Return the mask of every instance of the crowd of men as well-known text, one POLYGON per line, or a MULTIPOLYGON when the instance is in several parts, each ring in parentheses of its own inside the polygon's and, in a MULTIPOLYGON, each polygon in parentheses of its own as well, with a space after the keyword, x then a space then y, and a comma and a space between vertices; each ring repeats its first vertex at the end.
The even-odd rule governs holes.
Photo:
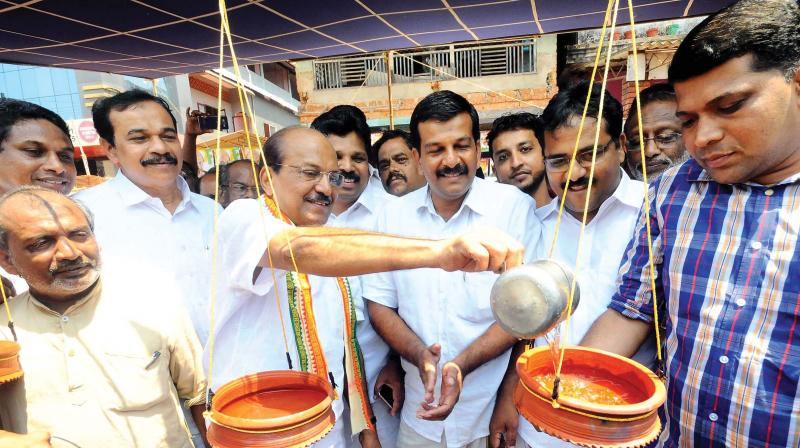
POLYGON ((0 270, 14 325, 0 312, 0 338, 20 342, 24 379, 0 385, 0 447, 78 446, 85 447, 205 446, 206 391, 253 372, 292 369, 322 374, 336 391, 335 426, 315 447, 543 447, 572 445, 537 430, 518 413, 511 396, 518 381, 513 362, 525 346, 494 322, 488 294, 500 272, 546 256, 575 267, 582 298, 562 343, 592 346, 636 359, 667 377, 667 396, 658 446, 800 446, 800 51, 800 6, 792 0, 743 0, 706 19, 683 40, 670 65, 669 82, 645 88, 625 118, 619 101, 586 80, 557 92, 540 116, 515 112, 495 119, 487 139, 498 182, 478 178, 481 150, 478 112, 462 95, 438 90, 418 102, 411 116, 410 131, 388 130, 372 145, 365 113, 351 105, 338 105, 316 118, 309 127, 286 127, 270 137, 262 149, 264 164, 238 160, 195 180, 186 165, 174 114, 162 99, 136 89, 97 101, 91 112, 107 156, 119 169, 114 179, 70 195, 77 176, 66 122, 48 109, 18 100, 0 100, 0 270), (653 326, 662 327, 664 362, 658 364, 653 326), (651 229, 655 283, 651 290, 647 222, 651 229), (216 301, 214 327, 209 327, 211 297, 216 301), (660 302, 659 322, 655 322, 653 296, 660 302), (649 215, 643 206, 648 187, 649 215))

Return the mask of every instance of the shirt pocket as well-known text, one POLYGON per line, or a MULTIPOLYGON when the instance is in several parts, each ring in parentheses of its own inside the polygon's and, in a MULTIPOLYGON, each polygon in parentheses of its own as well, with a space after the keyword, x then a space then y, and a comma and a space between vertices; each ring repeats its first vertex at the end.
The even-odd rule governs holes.
POLYGON ((471 322, 481 324, 491 324, 494 320, 491 308, 490 292, 498 276, 498 275, 492 272, 478 272, 476 273, 460 273, 464 278, 463 286, 465 290, 465 294, 460 303, 451 303, 458 311, 459 316, 471 322))
POLYGON ((105 394, 107 405, 112 411, 123 412, 140 411, 148 409, 166 400, 170 397, 171 382, 169 370, 169 355, 162 349, 148 353, 141 353, 127 352, 120 350, 108 350, 104 355, 106 362, 108 390, 105 394))

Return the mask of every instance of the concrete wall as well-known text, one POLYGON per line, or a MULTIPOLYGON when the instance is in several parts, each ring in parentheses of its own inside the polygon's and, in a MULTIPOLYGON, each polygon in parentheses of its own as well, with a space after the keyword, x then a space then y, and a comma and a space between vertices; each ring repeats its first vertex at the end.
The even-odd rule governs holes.
MULTIPOLYGON (((435 90, 450 90, 465 96, 479 111, 490 111, 509 110, 534 106, 544 108, 551 97, 557 92, 556 81, 556 35, 546 35, 537 39, 536 55, 536 73, 528 74, 502 75, 442 81, 392 84, 393 104, 396 120, 402 122, 407 121, 418 101, 435 90)), ((316 116, 338 104, 352 104, 362 109, 372 123, 388 120, 389 108, 387 86, 366 87, 354 87, 320 90, 314 90, 313 61, 295 62, 298 87, 301 102, 300 113, 300 122, 310 123, 316 116)))

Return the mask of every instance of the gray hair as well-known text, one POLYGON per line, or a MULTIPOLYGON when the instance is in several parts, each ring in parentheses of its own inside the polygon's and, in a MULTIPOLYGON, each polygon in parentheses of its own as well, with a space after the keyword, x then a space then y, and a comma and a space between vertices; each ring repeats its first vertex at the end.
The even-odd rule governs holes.
MULTIPOLYGON (((36 193, 44 192, 58 194, 57 192, 42 187, 31 185, 25 185, 14 189, 0 196, 0 208, 10 199, 15 196, 20 195, 34 196, 40 199, 49 205, 49 202, 36 193)), ((90 230, 94 233, 94 217, 90 210, 83 204, 72 197, 61 195, 71 202, 82 212, 88 223, 90 230)), ((9 230, 3 224, 2 220, 0 220, 0 251, 9 252, 8 242, 9 230)))

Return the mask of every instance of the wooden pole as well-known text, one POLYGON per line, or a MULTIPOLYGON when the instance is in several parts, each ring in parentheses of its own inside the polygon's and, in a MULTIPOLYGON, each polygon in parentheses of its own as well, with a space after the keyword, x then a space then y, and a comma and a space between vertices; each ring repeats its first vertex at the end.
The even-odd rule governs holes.
POLYGON ((393 62, 391 55, 392 51, 388 51, 384 53, 387 76, 387 88, 388 92, 389 114, 389 119, 390 129, 395 130, 394 121, 393 101, 392 88, 393 62))

